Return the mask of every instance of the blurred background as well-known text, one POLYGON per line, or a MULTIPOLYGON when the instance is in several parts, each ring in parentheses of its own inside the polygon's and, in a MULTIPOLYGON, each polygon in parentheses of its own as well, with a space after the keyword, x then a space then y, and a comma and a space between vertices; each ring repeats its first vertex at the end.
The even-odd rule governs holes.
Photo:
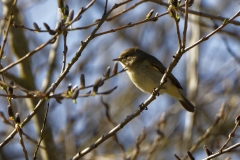
MULTIPOLYGON (((196 112, 192 114, 185 111, 179 102, 167 95, 161 95, 148 106, 148 110, 145 110, 117 133, 115 138, 110 138, 81 159, 102 159, 106 160, 117 159, 156 159, 160 160, 175 159, 174 154, 185 158, 189 149, 196 159, 202 159, 207 157, 203 149, 204 144, 215 153, 224 144, 235 125, 235 118, 240 112, 239 104, 240 74, 239 66, 240 62, 240 34, 239 30, 240 18, 235 18, 236 24, 229 24, 209 39, 193 48, 183 55, 179 62, 172 72, 182 85, 184 92, 197 107, 196 112), (136 148, 137 137, 141 135, 144 129, 146 136, 139 145, 140 149, 136 155, 136 148), (210 126, 211 131, 199 144, 195 145, 210 126), (223 116, 218 114, 224 105, 223 116), (216 122, 217 114, 220 120, 216 122)), ((71 99, 64 99, 60 105, 53 99, 49 99, 49 110, 42 145, 46 149, 40 148, 38 154, 38 159, 70 159, 78 152, 88 147, 103 135, 108 133, 115 126, 108 119, 106 115, 106 106, 109 107, 109 115, 115 124, 121 123, 126 117, 134 112, 150 95, 142 92, 132 84, 126 73, 122 73, 106 81, 103 86, 99 88, 99 92, 105 91, 117 86, 119 87, 109 95, 98 95, 77 99, 77 104, 73 103, 71 99)), ((168 14, 156 20, 99 36, 93 39, 86 47, 77 61, 54 92, 60 93, 66 90, 68 84, 80 86, 80 75, 85 74, 86 86, 94 84, 97 78, 102 77, 108 66, 113 67, 114 63, 112 59, 117 58, 122 51, 130 47, 137 46, 146 52, 155 56, 168 68, 178 48, 178 42, 174 20, 168 14)), ((61 34, 54 44, 48 45, 23 62, 10 69, 4 74, 6 84, 14 79, 15 85, 30 90, 37 90, 44 92, 60 76, 64 46, 63 36, 61 34)), ((214 0, 195 1, 189 9, 189 18, 186 47, 190 46, 204 36, 208 34, 221 25, 224 19, 232 17, 239 9, 239 2, 235 0, 224 1, 214 0)), ((33 29, 33 22, 37 23, 40 29, 45 30, 43 23, 47 23, 53 30, 61 18, 57 1, 47 0, 22 0, 17 2, 14 19, 15 23, 33 29)), ((14 62, 47 41, 52 37, 48 32, 35 32, 19 27, 11 26, 4 52, 6 58, 1 61, 3 68, 14 62)), ((145 19, 148 12, 152 9, 159 15, 167 11, 167 0, 134 0, 116 9, 111 13, 110 17, 119 13, 133 6, 133 8, 110 21, 106 21, 97 32, 98 33, 140 21, 145 19)), ((23 131, 34 140, 24 139, 29 158, 32 159, 36 146, 33 140, 38 141, 47 105, 47 101, 30 122, 23 127, 23 131)), ((85 29, 69 31, 67 35, 67 64, 71 61, 81 44, 91 33, 96 25, 85 29)), ((105 0, 98 0, 83 14, 81 19, 73 24, 72 28, 82 27, 92 24, 103 16, 105 0)), ((0 159, 11 159, 16 160, 25 159, 19 140, 19 136, 15 135, 12 140, 0 148, 0 159)), ((22 120, 26 118, 36 105, 38 100, 16 98, 12 100, 13 111, 19 113, 22 120)), ((0 7, 1 26, 0 31, 1 35, 0 40, 2 44, 7 22, 5 18, 9 15, 13 1, 1 0, 0 7)), ((85 7, 90 1, 86 0, 66 0, 65 3, 77 14, 81 7, 85 7)), ((1 144, 15 128, 1 121, 0 126, 0 138, 1 144)), ((233 160, 237 160, 240 155, 239 149, 235 149, 231 153, 225 154, 216 159, 225 159, 229 157, 233 160)), ((8 118, 7 109, 8 102, 5 97, 1 97, 0 111, 8 118)), ((228 146, 239 142, 240 131, 236 131, 234 138, 229 142, 228 146)), ((182 35, 184 24, 184 13, 179 11, 180 20, 179 26, 182 35)), ((117 0, 108 0, 108 11, 116 3, 124 2, 117 0)), ((88 93, 91 89, 80 90, 80 94, 88 93)), ((13 91, 17 95, 23 95, 21 91, 13 91)), ((117 68, 121 70, 122 66, 117 68)))

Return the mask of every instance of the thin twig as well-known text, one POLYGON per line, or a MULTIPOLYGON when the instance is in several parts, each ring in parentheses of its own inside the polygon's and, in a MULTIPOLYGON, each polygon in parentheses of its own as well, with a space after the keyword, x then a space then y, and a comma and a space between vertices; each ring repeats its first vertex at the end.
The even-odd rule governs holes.
MULTIPOLYGON (((191 152, 195 151, 200 144, 205 140, 207 139, 207 138, 210 134, 212 130, 216 127, 220 120, 224 117, 224 113, 225 103, 223 103, 222 106, 216 116, 216 118, 214 122, 206 131, 198 140, 197 143, 196 141, 194 145, 193 143, 193 145, 190 149, 189 151, 191 152)), ((188 156, 184 157, 184 160, 188 159, 187 158, 187 157, 188 156)))
POLYGON ((168 12, 166 12, 162 14, 152 18, 146 19, 140 21, 135 23, 131 23, 131 22, 124 26, 119 27, 114 29, 109 29, 111 30, 101 32, 96 34, 95 36, 98 37, 96 36, 101 36, 101 35, 110 33, 118 31, 124 29, 128 28, 144 23, 153 21, 153 22, 158 20, 158 18, 168 14, 168 12))
POLYGON ((144 3, 144 1, 140 1, 136 3, 132 6, 125 10, 120 12, 120 13, 114 15, 106 19, 108 20, 105 21, 110 21, 116 18, 117 17, 118 17, 123 14, 133 9, 139 5, 143 3, 144 3))
POLYGON ((202 159, 205 160, 211 160, 213 158, 218 157, 218 156, 228 152, 230 152, 234 149, 240 147, 240 143, 237 143, 223 150, 221 151, 223 152, 218 152, 214 154, 212 154, 211 156, 207 156, 209 157, 202 159))
POLYGON ((39 87, 43 90, 41 91, 46 91, 48 86, 49 86, 51 81, 52 81, 53 74, 55 67, 54 67, 56 64, 57 59, 56 58, 57 52, 56 54, 57 50, 57 49, 59 45, 59 38, 57 38, 57 39, 53 45, 51 45, 51 48, 49 52, 48 59, 48 64, 47 68, 48 66, 47 72, 45 76, 41 87, 39 87))
POLYGON ((226 48, 229 54, 233 56, 234 60, 239 64, 240 64, 240 57, 239 57, 235 54, 234 53, 232 49, 232 47, 230 47, 225 37, 222 37, 225 45, 226 45, 226 48))
MULTIPOLYGON (((180 53, 180 51, 178 51, 172 62, 165 72, 165 73, 162 78, 160 84, 154 91, 147 100, 146 100, 140 105, 138 110, 135 111, 135 112, 128 116, 126 118, 123 122, 119 124, 111 130, 105 135, 104 135, 91 145, 85 149, 81 151, 79 151, 77 155, 76 155, 71 159, 77 159, 83 156, 91 151, 106 140, 113 136, 117 132, 120 130, 133 119, 139 115, 140 115, 140 113, 144 111, 144 110, 152 101, 156 99, 157 94, 166 82, 168 76, 176 65, 179 60, 184 52, 180 53)), ((221 29, 226 26, 226 23, 225 25, 220 28, 220 29, 218 28, 212 32, 215 33, 213 34, 212 33, 209 37, 215 34, 216 33, 221 29)), ((234 17, 229 20, 232 20, 237 17, 236 15, 234 17)), ((238 12, 237 14, 238 16, 238 12)))
POLYGON ((230 133, 227 140, 223 146, 218 150, 218 152, 222 152, 223 150, 227 145, 231 139, 232 138, 233 138, 236 131, 239 126, 240 122, 239 120, 238 120, 233 130, 232 129, 232 133, 231 131, 230 133))
MULTIPOLYGON (((147 156, 147 160, 151 160, 153 156, 153 154, 157 149, 158 145, 159 147, 160 140, 164 138, 164 134, 163 131, 166 125, 166 114, 164 113, 162 113, 160 118, 157 124, 157 128, 156 130, 157 134, 155 138, 154 137, 154 141, 149 150, 149 152, 147 156)), ((167 137, 166 139, 168 139, 167 137)), ((170 136, 170 133, 169 134, 170 136)))
POLYGON ((20 118, 19 113, 16 113, 15 119, 14 120, 15 128, 17 131, 19 135, 20 140, 19 138, 20 145, 21 144, 25 159, 28 160, 28 155, 27 151, 25 147, 24 141, 22 135, 22 128, 20 124, 20 118))
POLYGON ((176 18, 174 18, 174 20, 176 27, 178 40, 178 44, 179 48, 182 48, 181 37, 180 33, 179 24, 176 18))
MULTIPOLYGON (((38 32, 36 33, 40 32, 43 33, 50 32, 46 30, 38 30, 27 27, 22 24, 17 24, 15 22, 13 27, 17 28, 21 28, 34 32, 38 32)), ((80 30, 87 29, 96 25, 98 24, 96 22, 85 26, 73 28, 67 28, 66 31, 80 30)), ((5 18, 3 19, 7 20, 9 19, 5 18)))
POLYGON ((46 113, 45 113, 43 125, 41 130, 40 139, 37 145, 37 147, 34 153, 33 159, 36 160, 37 158, 37 153, 42 140, 43 140, 43 135, 46 123, 47 119, 48 112, 49 108, 49 104, 48 102, 46 113))
POLYGON ((22 134, 21 128, 18 128, 17 130, 19 134, 20 140, 19 140, 22 147, 23 152, 26 160, 28 160, 28 154, 26 149, 24 143, 23 139, 22 134))
POLYGON ((182 47, 184 50, 186 43, 187 32, 188 24, 188 0, 185 0, 185 11, 184 26, 183 34, 182 43, 182 47))
MULTIPOLYGON (((29 115, 29 116, 25 118, 21 125, 23 126, 26 125, 37 112, 41 106, 45 101, 45 99, 41 99, 38 103, 34 109, 29 115)), ((0 149, 1 148, 7 144, 14 136, 17 133, 16 129, 7 137, 6 138, 0 145, 0 149)), ((96 0, 92 0, 84 9, 80 9, 80 10, 77 15, 75 19, 70 22, 74 22, 73 21, 78 19, 82 13, 86 11, 89 7, 91 7, 96 0)), ((69 65, 65 70, 64 72, 69 72, 69 71, 72 66, 76 61, 76 56, 75 57, 75 62, 73 59, 69 64, 69 65)), ((56 86, 59 84, 66 75, 67 74, 61 74, 61 78, 56 81, 58 82, 55 82, 56 86)), ((71 23, 68 24, 71 25, 71 23)), ((95 31, 94 29, 95 33, 97 30, 95 31)))
POLYGON ((147 160, 151 160, 154 152, 156 151, 161 139, 162 139, 163 136, 159 135, 157 135, 154 140, 154 143, 153 143, 147 156, 147 160))
POLYGON ((108 104, 109 103, 107 103, 103 101, 103 97, 101 97, 101 103, 104 105, 105 109, 105 114, 109 122, 114 126, 116 126, 116 123, 113 121, 111 115, 110 117, 109 108, 110 108, 108 104))
POLYGON ((64 38, 64 46, 63 57, 62 66, 61 73, 65 70, 66 62, 66 56, 68 48, 67 50, 68 46, 67 48, 67 33, 65 30, 63 34, 64 38))
POLYGON ((113 140, 116 142, 122 153, 122 156, 123 160, 127 160, 125 151, 124 146, 120 143, 117 135, 116 134, 113 136, 113 140))
POLYGON ((17 0, 14 0, 11 8, 11 12, 9 16, 9 20, 5 31, 4 34, 3 40, 1 45, 0 48, 0 64, 1 62, 2 56, 4 52, 3 50, 4 50, 6 42, 7 42, 7 38, 10 28, 12 22, 14 17, 14 13, 17 2, 17 0))
POLYGON ((137 137, 136 146, 136 147, 134 151, 133 155, 132 155, 130 160, 135 160, 137 157, 140 151, 140 145, 142 142, 146 137, 146 128, 143 128, 142 133, 142 134, 137 137))
POLYGON ((56 36, 59 36, 59 33, 57 33, 57 34, 53 36, 53 37, 43 44, 39 46, 32 51, 26 54, 26 55, 14 62, 4 68, 0 70, 0 74, 5 72, 16 65, 20 63, 26 59, 30 57, 34 54, 41 50, 42 49, 49 44, 51 44, 54 39, 58 37, 56 36))
POLYGON ((178 155, 174 154, 174 155, 177 160, 181 160, 181 159, 178 155))
MULTIPOLYGON (((212 19, 213 20, 219 20, 223 22, 227 19, 228 19, 227 17, 217 16, 205 13, 192 10, 188 9, 188 13, 196 15, 203 17, 212 19)), ((169 7, 169 4, 162 1, 156 0, 143 0, 146 1, 150 1, 158 4, 163 5, 167 7, 169 7)), ((232 21, 228 23, 230 23, 236 25, 240 25, 240 22, 235 20, 232 21)), ((185 11, 185 8, 181 8, 184 6, 181 6, 177 8, 179 10, 183 12, 185 11)))
MULTIPOLYGON (((67 96, 65 93, 65 91, 60 93, 56 93, 51 95, 47 95, 37 90, 33 91, 29 91, 20 87, 16 86, 11 86, 12 88, 17 89, 25 93, 27 95, 18 95, 12 94, 10 95, 6 93, 7 94, 4 94, 0 93, 0 97, 17 98, 27 98, 36 99, 49 98, 47 99, 56 98, 63 98, 68 99, 72 98, 71 96, 67 96)), ((98 92, 97 91, 96 95, 104 95, 109 94, 117 88, 117 86, 116 86, 111 89, 106 91, 98 92)), ((122 70, 115 74, 110 76, 103 79, 102 78, 102 82, 104 82, 116 76, 121 73, 125 72, 124 68, 123 70, 122 70)), ((80 98, 83 97, 94 96, 91 92, 90 93, 80 94, 76 97, 80 98)), ((78 88, 78 90, 83 90, 89 88, 91 88, 95 85, 91 84, 93 85, 84 86, 83 88, 78 88)), ((8 87, 11 85, 5 83, 1 81, 0 80, 0 84, 8 87)))
POLYGON ((235 15, 228 20, 224 21, 223 24, 216 29, 214 31, 207 35, 202 37, 202 38, 190 46, 186 48, 185 48, 183 52, 186 52, 197 45, 203 42, 204 41, 208 40, 208 39, 219 31, 232 21, 237 17, 238 17, 240 13, 240 9, 235 15))
MULTIPOLYGON (((0 68, 2 69, 1 61, 3 57, 2 58, 4 51, 5 45, 7 41, 7 37, 10 30, 10 28, 14 18, 14 13, 17 2, 17 0, 14 0, 12 5, 9 17, 9 19, 6 29, 6 31, 4 31, 4 34, 2 43, 0 47, 0 68)), ((4 74, 1 74, 2 80, 4 82, 5 82, 5 78, 4 74)), ((7 100, 10 106, 11 105, 12 105, 11 99, 8 98, 7 100)), ((2 89, 4 90, 7 95, 7 91, 6 88, 2 89)))
MULTIPOLYGON (((112 119, 112 118, 109 112, 109 107, 110 109, 109 105, 109 103, 108 105, 105 101, 104 103, 102 96, 101 98, 101 102, 104 106, 106 110, 105 109, 106 116, 109 122, 114 126, 116 126, 116 124, 112 119)), ((122 153, 123 157, 124 160, 126 159, 126 155, 124 147, 119 141, 118 136, 115 134, 113 137, 113 139, 116 143, 120 149, 122 153)))
MULTIPOLYGON (((23 57, 19 59, 13 63, 12 63, 4 68, 0 70, 0 74, 5 72, 9 69, 20 63, 26 59, 30 57, 37 52, 42 49, 49 44, 51 44, 61 33, 59 32, 57 33, 51 38, 46 42, 43 44, 39 46, 32 51, 28 53, 23 57)), ((64 27, 63 30, 67 29, 70 25, 72 25, 73 22, 77 21, 84 12, 90 7, 91 7, 96 0, 92 0, 84 9, 80 9, 80 10, 75 18, 64 27)))
POLYGON ((131 1, 132 0, 127 0, 127 1, 117 4, 115 4, 113 8, 105 14, 98 24, 87 39, 83 42, 82 43, 81 47, 78 50, 75 55, 72 59, 68 64, 68 65, 65 70, 59 77, 55 83, 57 86, 60 83, 69 71, 70 69, 75 63, 81 55, 82 51, 83 51, 90 41, 96 37, 96 33, 101 26, 105 21, 106 19, 113 10, 118 7, 122 5, 131 1))
MULTIPOLYGON (((0 117, 1 117, 3 122, 8 125, 14 128, 14 125, 11 123, 9 121, 1 111, 0 113, 0 117)), ((35 144, 38 144, 38 142, 36 141, 27 134, 22 130, 22 133, 25 137, 27 139, 35 144)), ((39 147, 43 149, 46 150, 46 148, 42 146, 39 147)), ((49 153, 50 154, 51 154, 50 150, 49 153)))
POLYGON ((108 0, 106 0, 105 6, 104 9, 104 14, 108 13, 107 12, 108 0))

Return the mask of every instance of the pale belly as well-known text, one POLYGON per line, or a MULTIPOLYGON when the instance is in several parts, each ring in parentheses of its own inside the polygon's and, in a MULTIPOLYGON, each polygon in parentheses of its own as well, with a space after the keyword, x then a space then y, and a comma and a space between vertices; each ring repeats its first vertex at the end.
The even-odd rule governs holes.
MULTIPOLYGON (((135 69, 135 73, 131 72, 131 70, 127 70, 127 71, 129 77, 136 87, 140 89, 141 91, 149 93, 152 93, 154 88, 156 88, 160 83, 161 77, 162 79, 163 74, 155 70, 151 70, 151 75, 150 72, 149 74, 150 70, 149 68, 144 68, 144 73, 141 68, 137 68, 139 69, 135 69)), ((178 99, 181 99, 181 94, 179 90, 172 82, 169 78, 168 78, 167 82, 164 84, 164 88, 160 90, 159 94, 167 93, 168 94, 178 99)))

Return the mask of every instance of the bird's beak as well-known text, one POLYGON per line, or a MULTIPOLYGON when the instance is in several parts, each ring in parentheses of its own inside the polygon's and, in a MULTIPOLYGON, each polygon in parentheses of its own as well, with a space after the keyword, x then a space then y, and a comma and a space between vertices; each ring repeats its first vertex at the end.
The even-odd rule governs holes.
POLYGON ((117 59, 113 59, 112 61, 121 61, 121 58, 115 58, 117 59))

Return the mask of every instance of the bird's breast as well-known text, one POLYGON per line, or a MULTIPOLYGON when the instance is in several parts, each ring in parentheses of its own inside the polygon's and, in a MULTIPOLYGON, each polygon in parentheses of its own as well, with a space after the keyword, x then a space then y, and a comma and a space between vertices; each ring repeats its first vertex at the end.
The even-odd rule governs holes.
POLYGON ((135 85, 137 87, 144 92, 152 93, 150 92, 154 91, 152 90, 158 86, 163 75, 162 73, 158 71, 145 66, 137 66, 133 68, 128 68, 127 72, 129 77, 131 80, 135 85))

